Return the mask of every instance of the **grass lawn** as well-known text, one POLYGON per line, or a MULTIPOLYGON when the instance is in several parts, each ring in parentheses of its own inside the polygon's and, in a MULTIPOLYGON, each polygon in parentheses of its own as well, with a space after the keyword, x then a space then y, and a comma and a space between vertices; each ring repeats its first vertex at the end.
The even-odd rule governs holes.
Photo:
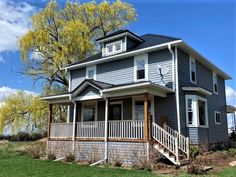
MULTIPOLYGON (((46 160, 34 160, 28 156, 20 154, 19 147, 25 146, 25 143, 13 143, 11 142, 3 143, 2 144, 0 140, 0 177, 161 177, 161 175, 156 174, 144 171, 137 170, 131 169, 133 170, 119 168, 97 167, 82 166, 82 165, 59 162, 55 162, 46 160)), ((229 177, 236 177, 236 167, 232 168, 228 168, 224 170, 218 174, 210 175, 204 175, 208 177, 212 176, 229 177)), ((191 177, 191 175, 183 174, 182 173, 181 177, 191 177)))

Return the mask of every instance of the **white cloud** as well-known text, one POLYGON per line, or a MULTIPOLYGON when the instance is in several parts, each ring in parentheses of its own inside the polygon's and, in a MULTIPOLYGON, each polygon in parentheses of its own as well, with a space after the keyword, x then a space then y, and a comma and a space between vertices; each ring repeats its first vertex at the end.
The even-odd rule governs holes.
MULTIPOLYGON (((2 86, 4 87, 0 87, 0 108, 4 103, 4 99, 9 96, 17 92, 17 91, 21 91, 18 89, 16 89, 8 87, 2 86)), ((25 90, 21 90, 27 93, 30 93, 34 95, 37 95, 37 93, 31 91, 25 90)))
POLYGON ((3 57, 3 56, 0 55, 0 63, 4 63, 5 61, 3 57))
POLYGON ((30 25, 30 16, 36 11, 35 7, 25 2, 20 1, 6 0, 1 0, 0 3, 0 53, 6 51, 14 51, 18 50, 17 45, 17 38, 25 34, 28 29, 30 25))
POLYGON ((226 87, 226 94, 227 104, 231 105, 236 106, 236 90, 231 87, 227 86, 226 87))

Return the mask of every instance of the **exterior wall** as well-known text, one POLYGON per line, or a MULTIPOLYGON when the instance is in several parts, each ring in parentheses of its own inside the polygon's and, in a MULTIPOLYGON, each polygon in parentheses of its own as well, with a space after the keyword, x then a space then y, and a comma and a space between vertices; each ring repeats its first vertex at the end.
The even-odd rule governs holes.
POLYGON ((70 73, 71 75, 71 91, 72 91, 79 85, 83 82, 86 77, 86 68, 78 68, 80 69, 73 70, 72 69, 70 73))
POLYGON ((167 124, 173 129, 178 130, 177 116, 176 103, 175 99, 175 95, 173 92, 172 94, 168 94, 166 98, 158 97, 155 96, 154 99, 155 118, 155 122, 158 124, 160 124, 161 123, 160 120, 162 116, 165 116, 167 119, 167 124))
POLYGON ((172 56, 168 49, 163 50, 154 52, 148 53, 148 79, 153 82, 157 84, 158 84, 172 88, 172 81, 173 83, 172 74, 172 56), (169 71, 167 74, 164 74, 163 80, 162 82, 161 77, 157 72, 157 67, 158 65, 162 67, 167 67, 169 71))
MULTIPOLYGON (((121 159, 122 161, 122 165, 125 166, 132 166, 133 163, 137 160, 139 160, 136 158, 147 158, 147 147, 146 143, 123 142, 108 142, 108 161, 111 162, 116 160, 117 159, 121 159)), ((98 142, 92 141, 94 142, 84 141, 75 141, 75 148, 76 160, 79 161, 91 161, 91 160, 93 156, 95 161, 96 161, 104 159, 104 155, 105 143, 103 142, 98 142)), ((73 152, 72 149, 73 144, 72 141, 48 141, 47 146, 47 153, 53 153, 55 154, 57 158, 64 157, 68 154, 70 154, 73 152)))
POLYGON ((180 102, 181 124, 181 129, 182 133, 186 133, 187 137, 189 135, 191 141, 197 144, 200 143, 213 143, 228 142, 228 136, 226 108, 225 85, 224 79, 218 76, 218 94, 214 94, 213 89, 212 71, 196 60, 196 85, 191 83, 190 79, 189 56, 184 52, 178 49, 178 63, 179 75, 180 97, 180 102), (208 120, 209 128, 200 128, 196 127, 190 128, 186 128, 186 121, 185 98, 186 94, 198 95, 207 98, 208 114, 208 120), (182 87, 186 87, 187 86, 195 86, 201 87, 213 93, 211 96, 204 96, 193 92, 191 93, 182 91, 182 87), (221 114, 221 125, 216 125, 215 122, 214 111, 219 111, 221 114))
POLYGON ((93 96, 98 95, 100 96, 100 94, 98 90, 91 86, 87 86, 77 97, 89 96, 93 96))

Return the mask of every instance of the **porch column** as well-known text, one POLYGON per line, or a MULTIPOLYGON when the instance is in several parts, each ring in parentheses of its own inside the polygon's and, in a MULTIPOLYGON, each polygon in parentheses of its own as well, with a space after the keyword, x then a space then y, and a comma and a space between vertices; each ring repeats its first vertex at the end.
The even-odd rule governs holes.
POLYGON ((75 141, 76 131, 76 118, 77 110, 76 112, 77 108, 77 104, 74 100, 73 102, 74 106, 73 115, 73 128, 72 137, 72 141, 75 141))
POLYGON ((148 93, 145 93, 144 96, 144 137, 145 141, 149 142, 149 125, 148 110, 148 93))
POLYGON ((48 122, 48 140, 50 137, 51 126, 52 118, 52 113, 53 115, 52 110, 52 104, 49 104, 49 109, 48 122))
POLYGON ((107 144, 108 138, 108 112, 109 98, 106 98, 105 101, 105 131, 104 135, 105 147, 105 158, 107 161, 108 157, 108 142, 107 144))

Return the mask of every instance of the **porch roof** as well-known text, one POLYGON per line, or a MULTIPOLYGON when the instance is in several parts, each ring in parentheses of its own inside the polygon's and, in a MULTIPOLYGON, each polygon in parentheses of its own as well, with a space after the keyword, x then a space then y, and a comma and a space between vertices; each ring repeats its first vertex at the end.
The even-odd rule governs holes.
MULTIPOLYGON (((169 93, 174 92, 173 89, 167 88, 167 87, 156 84, 149 81, 135 82, 123 84, 115 85, 98 81, 97 81, 90 79, 85 79, 82 83, 71 92, 68 92, 63 94, 47 96, 41 98, 41 99, 49 102, 50 103, 67 103, 72 102, 72 100, 80 101, 77 96, 82 92, 89 86, 93 87, 94 88, 99 91, 99 95, 98 93, 94 98, 95 99, 109 97, 113 97, 124 96, 141 94, 146 93, 150 93, 150 94, 162 97, 166 97, 168 92, 169 93)), ((91 97, 87 96, 88 97, 84 96, 82 100, 91 100, 91 97)))

